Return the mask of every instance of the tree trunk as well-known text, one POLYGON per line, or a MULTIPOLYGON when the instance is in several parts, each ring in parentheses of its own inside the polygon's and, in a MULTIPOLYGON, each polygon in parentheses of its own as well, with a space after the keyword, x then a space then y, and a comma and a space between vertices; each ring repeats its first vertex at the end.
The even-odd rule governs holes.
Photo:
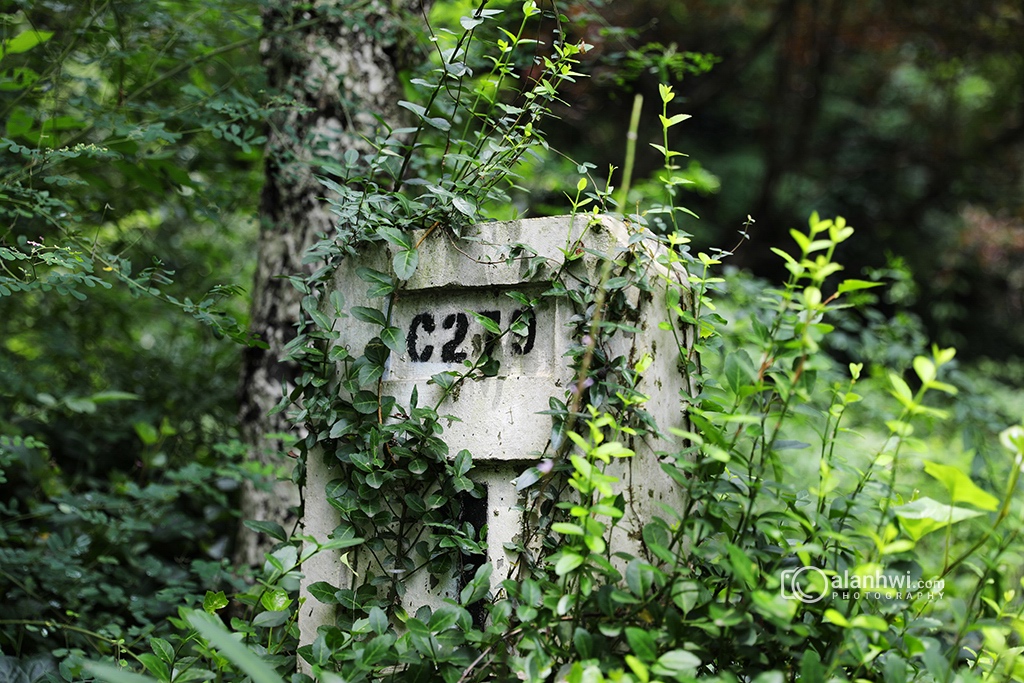
MULTIPOLYGON (((295 433, 301 427, 290 422, 285 410, 269 417, 268 413, 292 387, 296 368, 280 361, 284 346, 295 337, 301 294, 281 276, 311 272, 315 264, 302 264, 304 252, 318 236, 333 231, 333 218, 322 200, 327 191, 316 179, 321 162, 340 160, 346 150, 370 151, 362 136, 372 139, 380 124, 376 116, 391 122, 399 121, 401 92, 397 61, 402 55, 403 22, 419 13, 421 0, 372 0, 354 7, 346 0, 318 0, 313 3, 289 0, 264 10, 264 38, 261 48, 271 92, 293 100, 296 104, 271 122, 265 158, 265 183, 261 198, 261 225, 251 313, 251 327, 270 347, 266 349, 251 348, 246 351, 240 385, 240 421, 242 437, 254 461, 279 467, 289 463, 280 438, 267 438, 268 434, 295 433)), ((242 519, 276 521, 289 530, 297 519, 299 499, 297 485, 283 480, 266 492, 247 484, 243 492, 242 519)), ((239 533, 236 561, 250 565, 261 564, 268 545, 243 527, 239 533)))

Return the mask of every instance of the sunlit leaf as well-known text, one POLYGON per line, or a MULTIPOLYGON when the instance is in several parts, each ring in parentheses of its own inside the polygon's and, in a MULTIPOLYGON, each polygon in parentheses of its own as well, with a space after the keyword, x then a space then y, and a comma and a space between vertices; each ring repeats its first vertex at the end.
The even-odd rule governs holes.
POLYGON ((927 473, 942 483, 951 496, 952 503, 967 503, 983 510, 994 511, 998 508, 1000 501, 994 496, 976 485, 969 476, 956 467, 933 462, 925 461, 924 468, 927 473))
POLYGON ((896 507, 894 510, 905 532, 915 541, 929 533, 960 521, 980 516, 982 512, 944 504, 927 497, 923 497, 910 503, 896 507))
POLYGON ((27 31, 23 31, 13 38, 3 43, 2 48, 2 55, 17 54, 25 52, 49 40, 55 33, 51 31, 40 31, 31 30, 27 31))

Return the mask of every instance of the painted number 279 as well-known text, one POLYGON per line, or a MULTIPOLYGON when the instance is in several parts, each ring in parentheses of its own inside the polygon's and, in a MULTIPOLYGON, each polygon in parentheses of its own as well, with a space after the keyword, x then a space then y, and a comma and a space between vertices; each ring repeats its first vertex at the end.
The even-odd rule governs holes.
MULTIPOLYGON (((441 345, 440 360, 445 363, 460 363, 467 359, 467 353, 459 349, 469 333, 469 316, 464 312, 453 312, 440 319, 440 328, 447 333, 448 340, 441 345)), ((438 327, 438 319, 430 312, 421 312, 414 316, 410 324, 406 339, 406 346, 409 357, 413 362, 429 362, 433 357, 435 346, 421 340, 421 335, 430 338, 438 327)), ((512 313, 511 319, 513 323, 527 316, 527 331, 524 339, 517 338, 512 340, 511 347, 512 353, 516 355, 526 355, 533 349, 536 335, 536 317, 532 315, 526 316, 526 309, 519 309, 512 313)), ((496 336, 484 330, 484 352, 491 356, 498 341, 496 336)), ((478 312, 483 316, 493 320, 497 325, 501 326, 501 312, 494 310, 478 312)))

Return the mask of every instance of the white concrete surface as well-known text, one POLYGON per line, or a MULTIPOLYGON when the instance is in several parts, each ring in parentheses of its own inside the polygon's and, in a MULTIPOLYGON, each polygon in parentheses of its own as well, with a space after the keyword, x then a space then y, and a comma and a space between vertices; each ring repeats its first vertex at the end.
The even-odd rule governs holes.
MULTIPOLYGON (((421 406, 440 399, 440 388, 425 382, 437 372, 466 369, 459 360, 476 358, 488 340, 485 330, 466 311, 488 312, 505 329, 520 305, 504 293, 515 290, 532 297, 547 289, 552 273, 562 265, 565 252, 581 255, 570 267, 571 276, 593 284, 600 280, 601 264, 588 250, 616 254, 631 237, 625 224, 607 216, 588 228, 586 216, 534 219, 472 226, 459 239, 437 230, 421 244, 419 267, 398 298, 391 318, 407 340, 403 354, 391 354, 383 391, 407 405, 413 386, 417 387, 421 406), (532 277, 527 277, 534 254, 547 260, 532 277)), ((550 452, 551 418, 535 414, 547 408, 552 395, 569 404, 566 391, 575 380, 565 353, 571 345, 569 319, 573 314, 570 302, 545 300, 535 312, 535 329, 530 340, 507 334, 493 348, 501 363, 497 376, 467 381, 443 403, 438 413, 458 417, 459 421, 441 421, 452 458, 463 448, 470 450, 478 467, 473 476, 488 487, 488 560, 493 563, 492 587, 510 575, 517 561, 502 548, 520 532, 521 515, 515 508, 517 496, 512 479, 550 452)), ((679 369, 679 356, 674 334, 658 326, 667 317, 662 286, 649 297, 634 289, 628 293, 639 314, 639 334, 616 333, 610 344, 613 355, 624 355, 633 365, 646 353, 654 359, 637 388, 651 398, 644 407, 653 414, 663 432, 685 425, 681 398, 689 393, 679 369)), ((638 453, 615 468, 630 504, 613 541, 613 549, 638 553, 641 527, 654 515, 665 516, 658 504, 679 507, 683 497, 660 467, 656 452, 675 448, 657 438, 629 445, 638 453)), ((312 454, 307 465, 304 532, 325 540, 338 523, 336 513, 322 496, 325 484, 338 476, 312 454)), ((394 248, 383 243, 373 247, 337 274, 337 286, 348 306, 384 307, 387 299, 367 297, 368 283, 355 276, 355 267, 364 266, 388 273, 394 248)), ((344 588, 358 581, 331 553, 320 554, 304 566, 305 585, 322 580, 344 588)), ((459 587, 455 578, 431 590, 424 571, 410 583, 404 605, 411 614, 421 604, 435 604, 445 597, 457 597, 459 587)), ((315 639, 316 627, 333 619, 332 608, 307 595, 299 620, 303 644, 315 639)), ((379 326, 349 318, 342 321, 345 343, 358 356, 367 342, 379 333, 379 326)), ((633 246, 655 254, 660 248, 656 243, 643 241, 633 246)), ((648 273, 654 282, 665 269, 657 265, 648 273)), ((367 560, 354 552, 357 570, 367 560)), ((675 280, 685 282, 685 273, 675 273, 675 280)), ((416 242, 423 233, 413 233, 416 242)))

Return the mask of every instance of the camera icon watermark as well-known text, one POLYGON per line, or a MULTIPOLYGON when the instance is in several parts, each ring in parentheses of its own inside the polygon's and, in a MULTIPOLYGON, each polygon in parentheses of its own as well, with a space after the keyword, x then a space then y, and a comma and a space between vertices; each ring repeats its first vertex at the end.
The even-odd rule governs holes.
POLYGON ((810 565, 793 569, 786 569, 781 572, 781 597, 790 600, 796 600, 809 604, 817 603, 832 592, 830 580, 822 569, 810 565))

